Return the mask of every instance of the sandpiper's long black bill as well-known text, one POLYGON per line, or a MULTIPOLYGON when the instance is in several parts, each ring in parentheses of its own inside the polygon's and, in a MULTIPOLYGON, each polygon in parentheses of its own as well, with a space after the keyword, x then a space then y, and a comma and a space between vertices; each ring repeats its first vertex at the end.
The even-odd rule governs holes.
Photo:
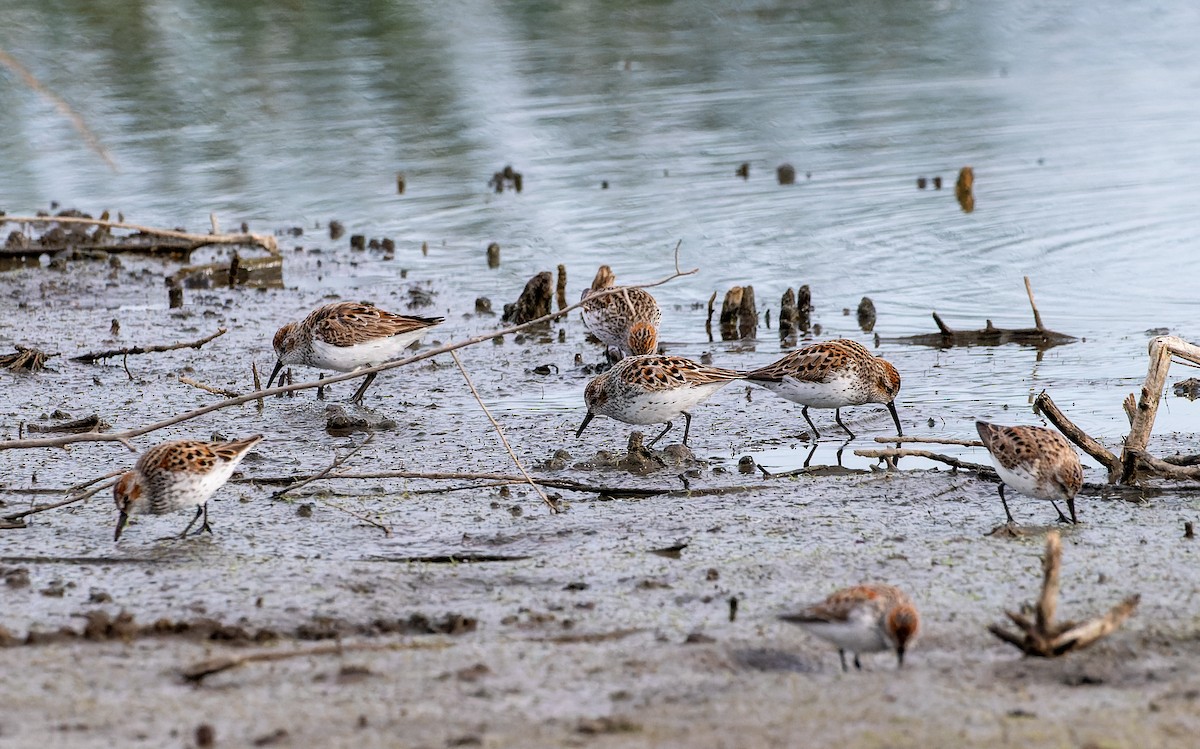
POLYGON ((886 404, 888 409, 890 412, 897 427, 898 436, 903 436, 902 428, 900 420, 893 400, 886 404))
POLYGON ((114 542, 118 541, 129 521, 129 515, 124 512, 120 512, 119 518, 114 537, 114 542))
POLYGON ((284 365, 284 364, 280 358, 273 369, 267 384, 268 389, 272 387, 272 384, 277 376, 278 376, 284 365))
POLYGON ((594 413, 589 411, 585 417, 578 430, 577 429, 576 438, 580 437, 582 433, 587 426, 594 417, 594 413))

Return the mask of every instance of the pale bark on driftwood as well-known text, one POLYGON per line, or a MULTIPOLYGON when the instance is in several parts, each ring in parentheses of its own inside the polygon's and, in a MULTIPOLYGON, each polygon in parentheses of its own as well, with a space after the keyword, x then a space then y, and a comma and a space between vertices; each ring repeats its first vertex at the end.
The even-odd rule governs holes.
POLYGON ((136 346, 89 353, 70 358, 72 362, 94 363, 100 360, 120 356, 137 355, 163 352, 187 348, 198 349, 202 346, 227 332, 226 328, 220 328, 213 334, 201 339, 190 342, 183 342, 166 345, 154 345, 146 347, 136 346))
POLYGON ((991 320, 987 320, 985 328, 978 330, 956 330, 949 327, 935 311, 931 314, 938 329, 938 333, 883 339, 888 342, 932 346, 941 348, 976 345, 995 346, 1013 343, 1044 349, 1073 342, 1078 338, 1045 328, 1035 302, 1029 278, 1025 276, 1024 280, 1036 327, 1009 329, 995 327, 991 320))
POLYGON ((1149 345, 1149 365, 1147 374, 1135 406, 1131 411, 1126 405, 1126 412, 1131 415, 1131 431, 1126 439, 1121 459, 1122 470, 1120 479, 1123 484, 1136 480, 1139 469, 1149 468, 1170 478, 1196 478, 1173 470, 1167 471, 1144 459, 1148 443, 1172 358, 1176 356, 1200 365, 1200 347, 1189 343, 1175 336, 1161 336, 1153 339, 1149 345))
POLYGON ((0 256, 35 256, 45 253, 54 253, 66 250, 91 250, 108 252, 177 253, 187 254, 196 249, 210 245, 239 245, 260 247, 274 255, 280 254, 276 238, 268 234, 247 233, 233 234, 198 234, 81 216, 0 216, 0 225, 7 222, 32 225, 77 224, 100 227, 104 229, 122 229, 135 233, 115 238, 106 232, 96 234, 90 241, 71 241, 71 235, 60 245, 45 246, 38 238, 28 237, 24 247, 17 242, 9 246, 0 246, 0 256))
POLYGON ((1109 483, 1115 483, 1121 472, 1121 462, 1118 457, 1081 429, 1065 416, 1046 392, 1042 391, 1036 398, 1034 404, 1034 412, 1042 414, 1069 440, 1107 469, 1109 483))
POLYGON ((989 625, 988 630, 998 638, 1013 645, 1029 656, 1051 658, 1088 647, 1118 628, 1135 611, 1141 595, 1131 595, 1102 616, 1082 623, 1068 622, 1056 623, 1057 603, 1060 585, 1061 537, 1057 530, 1047 533, 1045 554, 1043 558, 1043 588, 1032 620, 1023 613, 1006 611, 1006 616, 1022 630, 1014 632, 998 624, 989 625))

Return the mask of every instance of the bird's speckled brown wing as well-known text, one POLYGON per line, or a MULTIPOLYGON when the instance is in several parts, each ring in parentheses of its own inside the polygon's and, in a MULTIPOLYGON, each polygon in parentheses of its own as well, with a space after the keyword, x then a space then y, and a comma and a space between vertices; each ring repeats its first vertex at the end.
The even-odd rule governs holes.
POLYGON ((616 373, 619 367, 622 371, 622 377, 628 384, 649 391, 669 390, 682 387, 692 387, 740 379, 742 375, 733 370, 703 365, 683 357, 653 354, 628 358, 619 363, 611 372, 616 373))
POLYGON ((163 443, 150 448, 140 458, 137 465, 139 469, 151 469, 200 474, 210 471, 219 463, 234 460, 263 439, 262 435, 255 435, 245 439, 231 442, 215 443, 187 440, 182 440, 163 443))
POLYGON ((802 382, 825 383, 836 374, 844 371, 848 363, 854 360, 870 360, 873 356, 866 348, 856 342, 846 339, 839 339, 810 345, 792 352, 772 364, 747 373, 745 378, 753 381, 780 382, 789 377, 802 382))
POLYGON ((304 323, 312 329, 314 337, 334 346, 347 347, 373 340, 412 332, 439 324, 445 318, 398 315, 367 304, 356 302, 342 302, 323 306, 312 312, 304 323))

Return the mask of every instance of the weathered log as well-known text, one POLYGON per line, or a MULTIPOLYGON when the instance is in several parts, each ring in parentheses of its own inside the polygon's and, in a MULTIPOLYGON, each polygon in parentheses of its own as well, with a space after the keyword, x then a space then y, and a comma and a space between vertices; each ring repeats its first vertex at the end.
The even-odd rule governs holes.
POLYGON ((722 340, 730 340, 751 339, 755 338, 758 321, 753 286, 734 286, 726 293, 719 320, 720 329, 722 340))
POLYGON ((550 314, 554 293, 553 275, 547 270, 536 275, 528 281, 524 289, 515 303, 505 305, 502 321, 517 324, 523 324, 550 314))
POLYGON ((43 253, 53 254, 67 250, 84 251, 127 252, 151 254, 163 253, 185 255, 200 247, 217 244, 257 246, 275 255, 280 253, 274 236, 250 233, 228 234, 198 234, 111 221, 104 217, 97 219, 84 215, 59 215, 55 216, 0 216, 0 225, 7 222, 44 227, 43 234, 36 238, 13 231, 4 247, 0 247, 0 256, 37 256, 43 253), (82 231, 63 231, 64 227, 97 226, 97 231, 90 235, 82 231), (111 235, 111 229, 123 229, 134 233, 120 236, 111 235))
POLYGON ((1126 439, 1122 459, 1123 471, 1121 477, 1122 484, 1133 481, 1136 477, 1140 461, 1139 456, 1145 453, 1165 383, 1172 356, 1177 356, 1200 365, 1200 347, 1173 336, 1158 336, 1149 343, 1149 367, 1131 421, 1131 431, 1126 439))

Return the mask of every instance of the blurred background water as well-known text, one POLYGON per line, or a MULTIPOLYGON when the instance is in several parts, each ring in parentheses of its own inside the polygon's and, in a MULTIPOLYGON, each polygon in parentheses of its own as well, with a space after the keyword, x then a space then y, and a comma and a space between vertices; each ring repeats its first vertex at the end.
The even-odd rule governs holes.
MULTIPOLYGON (((347 251, 315 227, 337 218, 352 232, 396 239, 396 262, 362 264, 352 278, 285 276, 289 287, 353 289, 398 283, 400 268, 449 287, 446 312, 470 311, 478 294, 510 302, 531 274, 568 263, 573 300, 600 263, 611 263, 622 282, 652 281, 671 272, 673 246, 682 240, 682 264, 701 272, 655 290, 666 309, 663 335, 676 354, 721 349, 704 337, 702 305, 712 292, 748 282, 774 317, 783 290, 808 283, 823 333, 870 339, 842 311, 871 296, 883 338, 932 332, 931 310, 960 328, 1032 324, 1021 276, 1030 275, 1047 326, 1086 339, 1044 354, 1015 346, 941 352, 891 345, 881 349, 906 375, 901 400, 943 402, 949 415, 938 429, 970 437, 972 415, 1030 422, 1024 404, 1045 387, 1079 424, 1112 443, 1128 429, 1119 401, 1144 378, 1149 328, 1200 340, 1196 286, 1200 144, 1200 6, 1187 0, 1087 3, 815 0, 811 2, 460 2, 352 1, 6 0, 0 6, 0 45, 82 115, 118 166, 111 170, 49 101, 0 68, 0 209, 21 214, 58 203, 94 213, 109 209, 141 223, 207 230, 209 213, 263 232, 296 224, 309 230, 300 243, 347 251), (975 211, 965 213, 954 199, 954 176, 966 164, 976 172, 975 211), (523 192, 493 193, 487 180, 507 163, 523 174, 523 192), (774 169, 785 162, 796 167, 796 185, 777 185, 774 169), (492 240, 502 245, 502 266, 490 271, 483 250, 492 240), (916 189, 921 176, 943 178, 944 189, 916 189)), ((1158 432, 1193 432, 1198 406, 1168 397, 1158 432)), ((779 356, 774 330, 761 329, 757 350, 725 363, 747 367, 779 356)))

